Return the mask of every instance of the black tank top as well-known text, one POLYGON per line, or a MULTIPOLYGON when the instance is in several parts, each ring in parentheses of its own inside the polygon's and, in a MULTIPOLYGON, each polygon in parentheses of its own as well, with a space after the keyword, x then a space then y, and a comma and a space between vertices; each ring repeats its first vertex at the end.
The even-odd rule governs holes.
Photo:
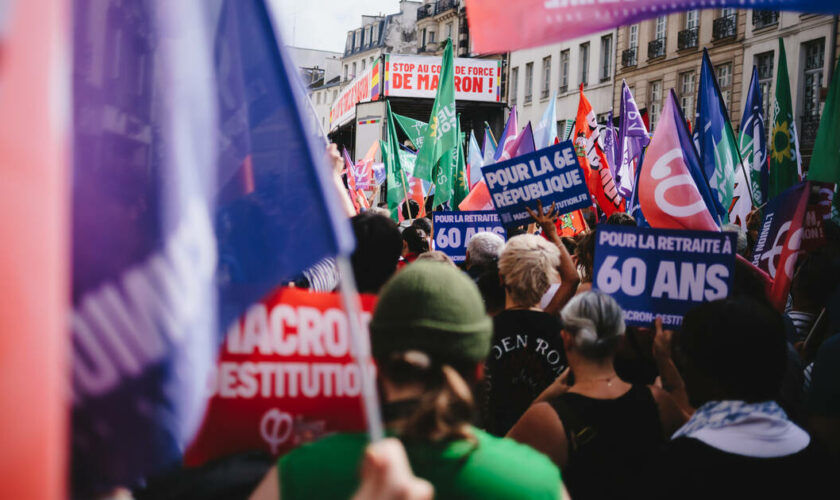
POLYGON ((651 481, 655 480, 651 466, 661 453, 664 443, 657 405, 649 388, 643 385, 633 385, 627 393, 615 399, 595 399, 574 393, 565 393, 551 403, 563 424, 568 444, 569 458, 566 466, 562 470, 562 476, 571 496, 574 500, 609 498, 623 498, 630 494, 640 494, 651 489, 651 481))

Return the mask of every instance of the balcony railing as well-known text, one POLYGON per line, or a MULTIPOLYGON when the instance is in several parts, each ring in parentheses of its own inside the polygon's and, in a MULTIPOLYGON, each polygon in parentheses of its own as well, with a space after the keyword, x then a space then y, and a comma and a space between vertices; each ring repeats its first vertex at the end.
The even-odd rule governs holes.
POLYGON ((752 17, 752 22, 754 29, 759 29, 778 24, 779 18, 779 12, 770 10, 753 10, 752 17))
POLYGON ((457 9, 459 4, 458 0, 440 0, 435 3, 435 15, 439 14, 452 9, 457 9))
POLYGON ((439 0, 439 1, 421 6, 417 11, 417 20, 419 20, 443 13, 449 10, 458 8, 458 0, 439 0))
POLYGON ((678 33, 678 49, 681 50, 693 48, 697 48, 698 42, 699 28, 695 28, 697 27, 683 30, 678 33))
POLYGON ((713 40, 721 40, 735 37, 737 33, 737 14, 733 14, 715 19, 713 22, 713 40))
POLYGON ((621 59, 623 67, 631 67, 637 65, 637 47, 626 49, 622 52, 622 59, 621 59))
POLYGON ((417 21, 434 15, 434 10, 435 4, 427 4, 418 8, 417 13, 417 21))
POLYGON ((648 43, 648 58, 653 59, 664 56, 665 54, 666 38, 663 37, 653 40, 648 43))

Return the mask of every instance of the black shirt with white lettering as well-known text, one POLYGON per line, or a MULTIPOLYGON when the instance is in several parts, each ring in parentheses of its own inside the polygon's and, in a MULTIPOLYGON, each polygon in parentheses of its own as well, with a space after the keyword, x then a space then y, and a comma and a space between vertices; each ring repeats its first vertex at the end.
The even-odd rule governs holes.
POLYGON ((485 386, 481 396, 482 418, 485 429, 493 435, 504 436, 525 412, 532 402, 568 366, 560 335, 561 325, 559 319, 547 313, 529 310, 507 310, 494 317, 494 331, 492 347, 485 365, 485 386))

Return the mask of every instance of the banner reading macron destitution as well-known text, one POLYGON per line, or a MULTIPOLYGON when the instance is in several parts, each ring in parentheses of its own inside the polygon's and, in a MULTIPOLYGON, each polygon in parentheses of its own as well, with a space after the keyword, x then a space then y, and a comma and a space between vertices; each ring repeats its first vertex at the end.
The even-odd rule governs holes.
MULTIPOLYGON (((362 408, 360 370, 354 357, 347 316, 341 306, 339 295, 334 293, 315 293, 300 289, 280 288, 253 306, 229 328, 223 343, 215 375, 210 382, 210 399, 201 430, 186 453, 185 464, 194 466, 235 453, 257 450, 279 456, 299 445, 333 432, 365 430, 365 418, 362 408)), ((375 296, 361 295, 362 320, 368 323, 376 300, 375 296)))
POLYGON ((650 326, 658 315, 662 317, 664 326, 673 328, 681 325, 684 314, 701 303, 727 297, 731 288, 736 250, 736 235, 732 233, 657 229, 621 226, 600 226, 597 231, 596 240, 593 287, 612 296, 624 310, 626 324, 633 326, 650 326))
POLYGON ((464 262, 466 255, 467 245, 474 235, 480 232, 493 232, 504 239, 506 234, 497 213, 493 211, 442 211, 433 213, 434 233, 436 249, 445 253, 455 262, 464 262))
POLYGON ((574 210, 591 206, 592 202, 572 142, 566 141, 547 148, 481 168, 482 172, 496 210, 505 226, 518 226, 528 223, 531 219, 525 207, 535 209, 538 199, 546 209, 554 202, 561 215, 574 210))

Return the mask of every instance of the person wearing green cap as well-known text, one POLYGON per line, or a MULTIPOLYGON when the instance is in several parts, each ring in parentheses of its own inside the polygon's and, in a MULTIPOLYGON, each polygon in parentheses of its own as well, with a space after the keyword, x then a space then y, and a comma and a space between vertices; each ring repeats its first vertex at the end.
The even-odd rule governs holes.
MULTIPOLYGON (((413 473, 433 484, 436 498, 493 499, 532 498, 561 498, 563 494, 560 472, 550 459, 528 446, 488 434, 470 425, 474 412, 472 390, 481 378, 483 362, 489 352, 493 326, 474 283, 454 266, 438 262, 420 261, 408 266, 392 278, 382 289, 370 325, 372 352, 378 366, 378 380, 381 391, 383 418, 390 433, 404 443, 413 473)), ((367 434, 339 433, 298 448, 280 459, 276 468, 262 483, 252 498, 292 498, 347 499, 359 485, 359 465, 368 442, 367 434)))

